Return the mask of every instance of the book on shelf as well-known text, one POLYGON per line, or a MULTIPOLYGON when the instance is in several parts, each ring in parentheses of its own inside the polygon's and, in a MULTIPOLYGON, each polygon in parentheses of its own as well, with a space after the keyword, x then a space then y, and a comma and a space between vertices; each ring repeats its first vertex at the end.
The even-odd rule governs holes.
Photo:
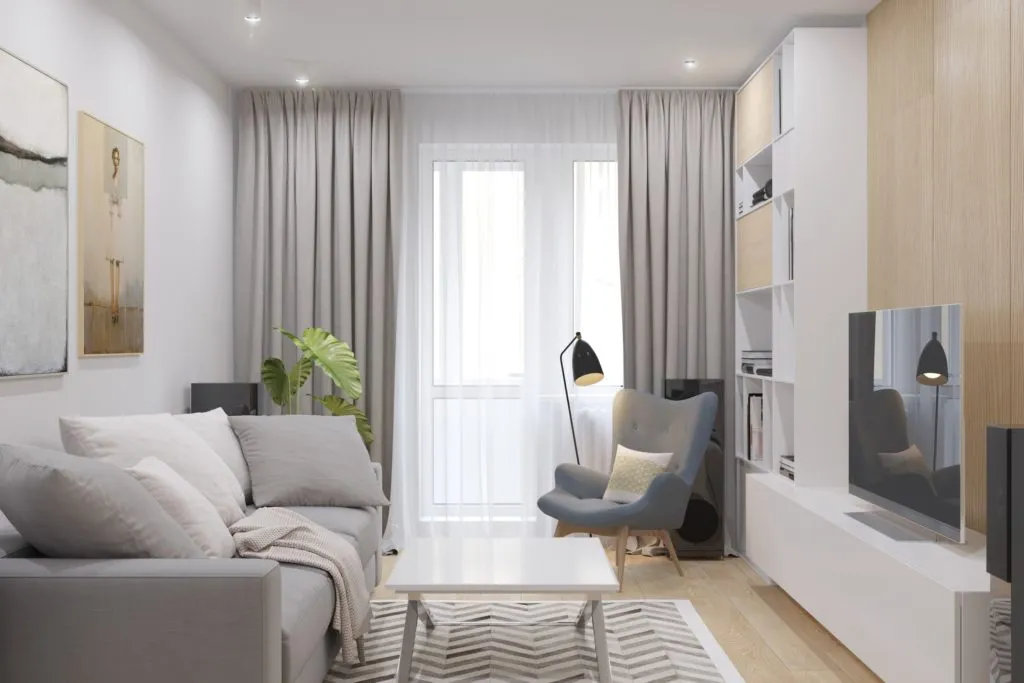
POLYGON ((795 460, 794 455, 790 454, 779 456, 778 473, 792 480, 795 480, 795 460))
POLYGON ((743 362, 741 365, 741 372, 745 374, 765 376, 771 376, 772 372, 772 365, 770 361, 768 362, 743 362))
POLYGON ((741 372, 747 374, 770 375, 772 364, 772 351, 770 350, 745 350, 741 352, 741 372))
POLYGON ((747 398, 747 447, 746 452, 748 460, 759 461, 764 460, 763 439, 763 395, 759 393, 750 393, 747 398))

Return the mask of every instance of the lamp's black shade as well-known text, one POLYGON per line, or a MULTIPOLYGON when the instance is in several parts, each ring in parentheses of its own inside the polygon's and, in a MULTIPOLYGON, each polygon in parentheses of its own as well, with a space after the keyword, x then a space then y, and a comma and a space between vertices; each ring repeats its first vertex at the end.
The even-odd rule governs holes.
POLYGON ((604 377, 603 369, 597 356, 592 347, 582 339, 578 339, 573 350, 572 363, 574 382, 579 386, 589 386, 601 381, 604 377))
POLYGON ((916 375, 917 382, 922 385, 933 386, 942 386, 948 382, 949 376, 947 356, 936 332, 932 332, 932 339, 928 341, 920 355, 916 375))

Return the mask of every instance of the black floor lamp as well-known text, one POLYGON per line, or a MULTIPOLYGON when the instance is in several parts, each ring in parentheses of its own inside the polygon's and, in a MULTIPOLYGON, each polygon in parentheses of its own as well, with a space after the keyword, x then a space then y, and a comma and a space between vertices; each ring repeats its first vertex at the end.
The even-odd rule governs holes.
POLYGON ((935 386, 936 391, 935 402, 935 419, 933 445, 933 459, 932 470, 936 470, 938 447, 938 427, 940 388, 948 382, 949 377, 948 362, 946 354, 936 332, 932 332, 932 338, 927 342, 920 355, 917 368, 916 379, 919 384, 927 386, 935 386))
POLYGON ((578 448, 564 368, 564 354, 574 345, 572 364, 574 383, 578 386, 589 386, 595 384, 605 378, 599 359, 591 346, 581 339, 581 335, 578 331, 560 354, 560 367, 572 434, 577 464, 580 464, 578 448))

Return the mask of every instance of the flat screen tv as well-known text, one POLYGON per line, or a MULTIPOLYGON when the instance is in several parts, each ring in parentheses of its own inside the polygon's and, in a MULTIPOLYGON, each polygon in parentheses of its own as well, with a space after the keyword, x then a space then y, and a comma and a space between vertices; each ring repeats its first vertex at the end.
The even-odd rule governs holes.
POLYGON ((963 541, 962 410, 962 344, 961 309, 959 304, 851 313, 849 331, 849 492, 956 542, 963 541))

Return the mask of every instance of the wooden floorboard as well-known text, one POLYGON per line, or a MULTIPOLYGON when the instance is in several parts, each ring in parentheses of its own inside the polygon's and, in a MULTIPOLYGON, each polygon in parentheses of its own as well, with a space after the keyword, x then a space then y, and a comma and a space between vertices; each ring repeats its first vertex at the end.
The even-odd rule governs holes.
MULTIPOLYGON (((787 680, 802 683, 876 683, 881 680, 778 587, 770 584, 742 559, 732 558, 720 561, 683 561, 684 577, 679 577, 667 557, 629 556, 627 562, 623 592, 605 595, 605 599, 684 599, 690 601, 747 683, 779 683, 787 680)), ((526 594, 479 595, 454 594, 433 599, 488 600, 556 600, 579 599, 576 595, 526 594)), ((396 595, 381 586, 374 594, 374 599, 393 599, 396 595)), ((383 571, 385 581, 397 558, 385 557, 383 571)))

